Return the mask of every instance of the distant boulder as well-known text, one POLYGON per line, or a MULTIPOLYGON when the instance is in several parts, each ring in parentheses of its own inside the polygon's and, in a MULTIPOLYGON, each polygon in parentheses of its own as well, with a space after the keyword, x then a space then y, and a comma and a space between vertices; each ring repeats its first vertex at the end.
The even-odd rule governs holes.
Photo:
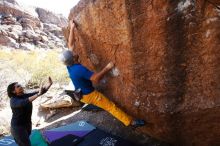
POLYGON ((17 5, 19 4, 15 1, 17 0, 3 0, 3 2, 7 2, 15 5, 17 5))
POLYGON ((4 35, 0 35, 0 43, 1 45, 10 47, 15 48, 19 48, 19 44, 15 42, 17 41, 15 40, 10 37, 4 35))
POLYGON ((0 46, 12 47, 13 48, 18 48, 26 50, 31 50, 40 48, 45 49, 51 48, 52 49, 57 48, 64 49, 66 45, 62 31, 62 26, 67 26, 67 19, 61 15, 55 14, 47 10, 41 8, 27 7, 20 5, 14 0, 0 0, 0 38, 0 46))
POLYGON ((40 20, 44 23, 49 23, 58 25, 59 27, 63 27, 67 25, 67 19, 64 18, 64 16, 56 14, 53 13, 47 10, 40 8, 36 8, 36 13, 37 11, 40 20))

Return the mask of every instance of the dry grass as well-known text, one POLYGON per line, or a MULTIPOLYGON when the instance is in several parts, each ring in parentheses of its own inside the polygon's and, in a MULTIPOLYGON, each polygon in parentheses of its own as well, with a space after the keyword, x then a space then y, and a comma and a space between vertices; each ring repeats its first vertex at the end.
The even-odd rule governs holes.
POLYGON ((49 76, 51 76, 54 82, 56 82, 62 84, 67 83, 69 79, 68 78, 67 71, 65 67, 59 60, 59 53, 58 51, 50 50, 44 51, 46 50, 36 51, 28 51, 16 50, 10 51, 4 50, 0 50, 0 62, 3 66, 4 64, 4 69, 8 68, 9 69, 15 74, 24 80, 25 84, 33 84, 31 85, 38 84, 38 86, 40 82, 44 80, 49 76))

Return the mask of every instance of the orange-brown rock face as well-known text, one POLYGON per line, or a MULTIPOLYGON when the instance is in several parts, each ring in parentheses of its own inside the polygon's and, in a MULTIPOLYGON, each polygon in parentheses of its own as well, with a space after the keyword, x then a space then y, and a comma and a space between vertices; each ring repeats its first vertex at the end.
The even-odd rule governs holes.
POLYGON ((218 0, 143 0, 82 0, 71 12, 68 19, 73 19, 77 22, 79 31, 76 36, 76 46, 75 51, 79 53, 82 63, 86 65, 92 69, 99 70, 110 61, 116 62, 116 69, 113 70, 112 75, 105 78, 103 84, 103 92, 120 106, 123 110, 137 118, 144 119, 149 122, 142 130, 143 132, 159 139, 179 145, 190 146, 215 146, 220 145, 220 41, 220 13, 218 0))

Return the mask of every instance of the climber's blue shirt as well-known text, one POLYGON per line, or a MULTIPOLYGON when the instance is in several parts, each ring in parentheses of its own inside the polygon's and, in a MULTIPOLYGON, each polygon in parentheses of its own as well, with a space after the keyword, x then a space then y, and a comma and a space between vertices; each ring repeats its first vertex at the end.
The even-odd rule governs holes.
POLYGON ((94 88, 90 79, 93 74, 93 72, 87 69, 87 68, 80 64, 75 64, 71 66, 67 66, 67 69, 70 77, 75 87, 75 90, 80 88, 83 94, 84 95, 88 94, 94 91, 94 88))

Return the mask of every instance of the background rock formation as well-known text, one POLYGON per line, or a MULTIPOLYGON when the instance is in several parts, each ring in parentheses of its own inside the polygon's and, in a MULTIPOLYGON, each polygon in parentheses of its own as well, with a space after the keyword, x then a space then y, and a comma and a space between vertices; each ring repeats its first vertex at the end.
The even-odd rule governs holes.
POLYGON ((17 49, 32 50, 36 48, 40 48, 49 49, 59 48, 64 49, 66 44, 63 36, 61 27, 67 26, 67 19, 60 15, 55 14, 46 10, 39 8, 24 7, 20 5, 14 0, 1 0, 0 3, 0 45, 3 46, 17 49))
MULTIPOLYGON (((220 2, 217 0, 162 0, 158 1, 150 0, 119 0, 121 1, 111 0, 106 1, 100 0, 81 0, 79 4, 70 11, 69 19, 74 19, 78 26, 79 31, 76 36, 76 46, 75 51, 79 53, 81 58, 82 62, 92 69, 100 70, 106 64, 110 61, 116 61, 116 68, 113 70, 112 75, 104 79, 103 83, 104 85, 103 92, 126 111, 135 117, 144 119, 149 122, 142 130, 147 134, 162 140, 179 145, 188 146, 192 145, 201 146, 220 145, 220 55, 220 2)), ((64 35, 68 35, 67 29, 64 35)))
POLYGON ((51 12, 42 8, 36 8, 36 13, 37 11, 40 20, 44 23, 49 23, 57 25, 60 27, 63 27, 67 25, 67 19, 62 16, 63 15, 58 15, 51 12))

